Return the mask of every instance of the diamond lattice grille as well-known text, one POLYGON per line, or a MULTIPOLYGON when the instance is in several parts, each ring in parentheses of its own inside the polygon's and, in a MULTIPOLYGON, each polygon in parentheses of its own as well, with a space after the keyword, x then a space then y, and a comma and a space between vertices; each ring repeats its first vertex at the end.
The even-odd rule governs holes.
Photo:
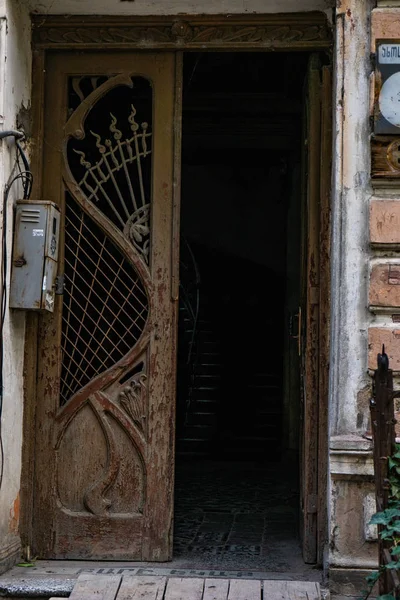
POLYGON ((143 331, 148 314, 148 299, 141 281, 135 269, 91 218, 82 211, 72 198, 67 196, 65 226, 65 284, 62 323, 62 350, 63 354, 61 380, 61 404, 63 404, 91 380, 114 365, 132 349, 143 331))

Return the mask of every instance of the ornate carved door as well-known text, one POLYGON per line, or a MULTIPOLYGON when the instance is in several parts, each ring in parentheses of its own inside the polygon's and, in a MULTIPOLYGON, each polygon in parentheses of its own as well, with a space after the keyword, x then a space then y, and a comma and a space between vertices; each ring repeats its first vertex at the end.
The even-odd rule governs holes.
POLYGON ((168 560, 171 556, 172 531, 175 385, 175 330, 176 302, 171 294, 173 268, 172 232, 175 228, 173 209, 173 135, 175 63, 174 53, 107 53, 61 53, 50 55, 47 62, 44 116, 43 197, 59 204, 63 218, 60 265, 60 274, 64 276, 64 294, 57 297, 54 313, 40 316, 38 352, 34 513, 34 552, 42 558, 97 558, 151 560, 168 560))

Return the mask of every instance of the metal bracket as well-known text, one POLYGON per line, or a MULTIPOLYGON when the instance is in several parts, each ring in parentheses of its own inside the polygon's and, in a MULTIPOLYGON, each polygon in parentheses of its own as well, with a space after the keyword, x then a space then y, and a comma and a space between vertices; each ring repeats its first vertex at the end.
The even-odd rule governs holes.
POLYGON ((59 274, 55 279, 55 294, 58 295, 63 295, 64 291, 64 274, 59 274))

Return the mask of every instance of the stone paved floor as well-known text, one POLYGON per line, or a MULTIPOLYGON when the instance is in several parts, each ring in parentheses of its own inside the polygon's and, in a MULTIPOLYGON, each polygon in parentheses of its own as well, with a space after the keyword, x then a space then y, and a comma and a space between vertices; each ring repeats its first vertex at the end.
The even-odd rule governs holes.
POLYGON ((298 509, 299 503, 296 479, 289 467, 281 465, 263 466, 258 464, 202 461, 178 464, 176 476, 175 508, 174 558, 179 560, 182 568, 195 568, 244 569, 261 571, 302 572, 305 567, 302 559, 298 535, 298 509))

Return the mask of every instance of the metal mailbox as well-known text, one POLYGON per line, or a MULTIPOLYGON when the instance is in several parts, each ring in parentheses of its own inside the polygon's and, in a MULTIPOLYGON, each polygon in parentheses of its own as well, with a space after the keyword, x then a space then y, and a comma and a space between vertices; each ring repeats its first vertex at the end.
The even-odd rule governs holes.
POLYGON ((30 310, 48 311, 53 312, 56 289, 60 225, 60 211, 53 202, 37 200, 22 200, 17 202, 15 220, 12 266, 9 304, 11 308, 30 310))

